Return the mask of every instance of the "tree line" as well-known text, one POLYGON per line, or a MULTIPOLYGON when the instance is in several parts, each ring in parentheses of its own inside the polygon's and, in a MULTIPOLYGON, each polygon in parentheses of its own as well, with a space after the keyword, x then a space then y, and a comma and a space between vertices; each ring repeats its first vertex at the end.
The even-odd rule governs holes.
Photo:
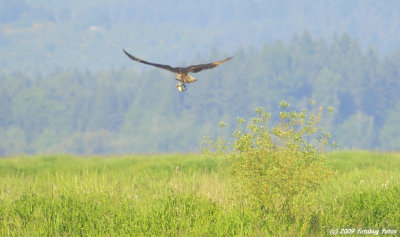
MULTIPOLYGON (((332 106, 334 111, 326 116, 323 125, 332 135, 340 148, 363 149, 400 150, 400 145, 400 50, 395 50, 383 58, 373 47, 364 50, 357 40, 352 39, 348 34, 336 35, 328 42, 322 39, 315 39, 306 32, 289 40, 266 43, 258 50, 241 48, 233 60, 215 69, 194 74, 198 82, 188 85, 189 89, 183 93, 177 91, 173 73, 151 68, 140 73, 128 68, 98 72, 54 69, 52 73, 32 75, 19 71, 0 74, 0 152, 2 156, 21 153, 62 153, 95 154, 143 152, 198 152, 203 136, 228 136, 235 129, 235 117, 252 118, 254 108, 261 107, 272 113, 277 112, 280 100, 286 100, 291 107, 299 110, 306 107, 310 98, 325 108, 332 106), (229 125, 223 130, 217 128, 220 120, 229 125)), ((208 59, 197 57, 195 63, 219 59, 229 55, 221 55, 215 48, 208 59)))

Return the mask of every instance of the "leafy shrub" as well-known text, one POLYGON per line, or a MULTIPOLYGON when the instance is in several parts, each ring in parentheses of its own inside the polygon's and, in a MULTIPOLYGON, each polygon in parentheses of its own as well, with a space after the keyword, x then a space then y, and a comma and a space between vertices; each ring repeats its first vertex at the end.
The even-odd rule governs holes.
POLYGON ((289 110, 289 105, 283 100, 279 117, 276 122, 271 121, 271 114, 266 112, 261 108, 255 109, 256 115, 248 123, 242 118, 237 118, 238 127, 233 134, 233 144, 228 143, 225 138, 218 138, 214 141, 207 137, 203 143, 203 148, 206 153, 227 157, 236 183, 239 185, 238 189, 248 203, 261 213, 264 220, 271 218, 276 221, 284 221, 288 223, 293 223, 295 213, 299 213, 299 204, 304 205, 300 200, 316 189, 329 178, 331 172, 324 164, 325 158, 324 151, 329 142, 330 135, 318 126, 323 110, 321 106, 315 114, 306 110, 299 112, 289 110))

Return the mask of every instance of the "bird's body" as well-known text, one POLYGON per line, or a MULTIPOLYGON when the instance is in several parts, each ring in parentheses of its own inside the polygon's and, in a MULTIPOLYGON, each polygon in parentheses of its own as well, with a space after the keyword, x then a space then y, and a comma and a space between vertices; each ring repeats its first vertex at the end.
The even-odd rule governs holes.
POLYGON ((190 75, 186 73, 176 73, 176 80, 177 80, 183 83, 192 83, 196 81, 197 81, 197 79, 190 75))
POLYGON ((192 83, 198 80, 189 74, 190 73, 196 73, 203 70, 213 68, 232 59, 234 57, 230 57, 223 60, 205 64, 194 65, 186 67, 172 67, 168 65, 159 64, 155 63, 148 62, 144 60, 135 57, 124 50, 123 50, 126 55, 131 59, 135 61, 167 70, 176 74, 176 78, 179 82, 177 86, 178 90, 182 92, 186 90, 187 89, 185 84, 188 83, 192 83))

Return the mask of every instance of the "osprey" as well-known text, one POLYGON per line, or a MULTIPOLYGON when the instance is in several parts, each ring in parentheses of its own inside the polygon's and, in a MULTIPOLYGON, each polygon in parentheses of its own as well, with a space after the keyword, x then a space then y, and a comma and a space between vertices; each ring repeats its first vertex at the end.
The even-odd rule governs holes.
POLYGON ((135 61, 139 62, 153 66, 167 70, 176 74, 176 78, 179 82, 176 87, 177 87, 179 91, 183 92, 187 89, 185 83, 192 83, 198 80, 187 73, 196 73, 206 69, 210 69, 228 61, 234 57, 229 57, 223 60, 205 64, 194 65, 186 67, 172 67, 168 65, 159 64, 155 63, 148 62, 141 59, 135 57, 127 52, 123 49, 124 53, 131 59, 135 61))

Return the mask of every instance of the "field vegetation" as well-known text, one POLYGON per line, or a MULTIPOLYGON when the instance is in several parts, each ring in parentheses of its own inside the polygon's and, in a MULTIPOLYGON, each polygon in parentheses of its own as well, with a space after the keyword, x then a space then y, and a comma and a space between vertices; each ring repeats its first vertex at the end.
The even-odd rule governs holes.
POLYGON ((13 157, 0 160, 0 236, 53 236, 142 235, 251 235, 272 234, 307 235, 311 233, 318 235, 326 235, 331 227, 397 227, 400 219, 400 200, 400 154, 357 151, 329 152, 327 163, 336 173, 331 180, 312 192, 292 206, 293 219, 280 221, 275 219, 273 226, 239 196, 242 190, 237 190, 231 175, 223 161, 197 154, 185 154, 137 155, 106 157, 82 157, 66 155, 45 156, 47 155, 13 157))
POLYGON ((314 112, 288 110, 287 102, 282 102, 278 121, 270 122, 271 115, 260 108, 256 108, 257 116, 246 123, 243 118, 238 118, 238 127, 234 134, 233 144, 221 137, 215 140, 205 139, 205 154, 175 154, 96 156, 50 155, 22 156, 0 159, 0 236, 87 236, 108 235, 112 236, 163 235, 207 236, 256 235, 327 235, 334 228, 398 228, 400 217, 400 154, 357 151, 324 152, 330 136, 317 126, 323 112, 322 106, 314 112))

